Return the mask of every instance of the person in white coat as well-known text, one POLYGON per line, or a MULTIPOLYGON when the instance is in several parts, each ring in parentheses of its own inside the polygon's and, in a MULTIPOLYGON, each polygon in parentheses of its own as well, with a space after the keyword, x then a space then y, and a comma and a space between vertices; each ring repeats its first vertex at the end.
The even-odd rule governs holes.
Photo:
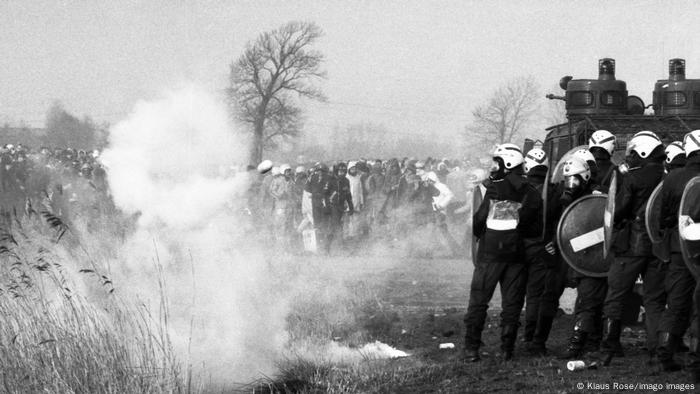
POLYGON ((462 249, 451 234, 448 229, 446 217, 446 211, 447 207, 454 198, 453 192, 443 183, 439 179, 436 173, 431 171, 425 174, 425 179, 429 187, 432 188, 433 199, 432 206, 435 213, 435 225, 443 236, 452 251, 453 255, 458 255, 462 253, 462 249))

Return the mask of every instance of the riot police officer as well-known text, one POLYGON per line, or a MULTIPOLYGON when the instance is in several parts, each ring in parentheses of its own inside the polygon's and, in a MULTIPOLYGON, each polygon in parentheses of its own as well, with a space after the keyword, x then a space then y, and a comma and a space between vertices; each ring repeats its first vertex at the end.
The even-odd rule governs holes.
POLYGON ((675 169, 682 168, 686 165, 686 155, 684 149, 683 143, 680 141, 674 141, 667 146, 665 150, 666 157, 665 164, 666 173, 669 173, 675 169))
POLYGON ((512 359, 519 321, 519 316, 523 306, 527 276, 522 241, 526 237, 532 237, 537 233, 530 228, 535 221, 541 199, 535 189, 524 179, 522 166, 524 158, 519 148, 513 144, 503 144, 495 149, 491 171, 491 181, 487 186, 483 201, 473 215, 473 234, 479 238, 479 249, 471 286, 468 309, 465 319, 466 330, 465 343, 465 355, 467 360, 474 362, 480 360, 479 348, 489 302, 498 283, 501 287, 502 297, 501 328, 501 349, 504 360, 512 359))
POLYGON ((665 272, 662 262, 652 254, 651 243, 647 233, 644 219, 647 200, 664 175, 663 163, 665 156, 663 144, 655 133, 648 131, 642 131, 634 135, 627 145, 626 156, 629 171, 623 178, 621 188, 615 196, 614 228, 613 233, 614 239, 612 247, 615 254, 615 259, 608 272, 608 288, 604 308, 605 319, 604 326, 603 350, 609 354, 622 355, 622 348, 620 343, 621 319, 624 299, 631 291, 638 277, 642 275, 644 282, 643 298, 646 316, 647 348, 652 356, 656 351, 656 328, 665 306, 665 295, 663 283, 665 272))
POLYGON ((589 147, 588 149, 593 156, 596 164, 597 171, 593 176, 592 183, 597 186, 597 190, 607 194, 613 173, 618 169, 612 161, 612 155, 615 149, 616 139, 613 134, 606 130, 598 130, 593 133, 589 139, 589 147))
MULTIPOLYGON (((571 272, 576 285, 577 295, 574 312, 575 316, 573 330, 568 342, 566 351, 561 357, 566 359, 580 356, 584 351, 589 338, 595 335, 600 325, 603 303, 607 289, 607 282, 605 278, 593 277, 577 272, 571 272)), ((581 197, 592 193, 592 176, 588 163, 579 157, 574 156, 564 164, 563 173, 565 179, 564 190, 559 199, 559 210, 562 210, 581 197)))
MULTIPOLYGON (((696 130, 685 136, 683 147, 687 162, 684 167, 670 171, 663 184, 660 193, 661 203, 660 228, 670 233, 669 240, 670 260, 665 280, 666 299, 667 307, 663 314, 658 327, 658 339, 657 356, 665 372, 679 370, 683 367, 674 361, 673 356, 681 342, 683 334, 688 326, 692 311, 693 297, 695 301, 695 317, 693 323, 693 335, 691 339, 690 368, 697 382, 700 372, 700 355, 698 351, 698 332, 697 319, 699 295, 696 285, 698 279, 692 275, 682 257, 678 229, 678 214, 681 200, 684 189, 689 180, 700 174, 700 130, 696 130)), ((666 151, 673 153, 673 149, 670 145, 666 151)))
MULTIPOLYGON (((528 274, 526 294, 525 323, 523 337, 524 343, 532 342, 537 326, 541 298, 545 287, 545 280, 553 257, 546 250, 547 241, 541 231, 537 236, 530 238, 525 238, 523 242, 525 255, 528 266, 528 274)), ((528 181, 534 186, 538 193, 542 195, 547 172, 549 167, 547 155, 542 149, 534 148, 525 154, 524 163, 524 168, 528 181)), ((542 221, 542 213, 538 212, 537 219, 540 230, 544 225, 542 221)))

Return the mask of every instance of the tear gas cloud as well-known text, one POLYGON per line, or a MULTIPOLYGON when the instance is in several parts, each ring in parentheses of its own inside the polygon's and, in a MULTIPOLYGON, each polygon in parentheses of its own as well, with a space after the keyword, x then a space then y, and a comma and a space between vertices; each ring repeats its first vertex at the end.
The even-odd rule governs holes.
POLYGON ((345 295, 344 280, 358 274, 324 262, 318 268, 287 254, 275 254, 271 239, 261 242, 251 220, 259 219, 243 214, 250 180, 246 172, 222 175, 221 168, 243 167, 247 160, 245 139, 235 132, 223 101, 193 85, 166 93, 160 100, 138 103, 132 114, 110 130, 109 148, 102 155, 115 204, 127 214, 138 216, 137 228, 122 241, 114 241, 120 245, 116 258, 109 263, 117 292, 149 306, 153 315, 158 315, 164 301, 168 311, 168 333, 179 358, 197 379, 223 387, 236 383, 247 383, 264 376, 274 376, 278 363, 291 355, 337 362, 357 362, 364 359, 400 357, 406 355, 381 343, 368 344, 358 349, 352 349, 327 339, 310 338, 291 344, 286 320, 295 305, 318 302, 318 295, 331 291, 341 305, 345 295))
POLYGON ((139 215, 137 230, 122 244, 116 262, 111 263, 115 284, 122 294, 144 300, 156 316, 161 298, 168 302, 170 338, 181 361, 193 366, 194 375, 219 384, 248 381, 274 372, 274 362, 285 341, 285 304, 274 297, 270 273, 262 255, 247 245, 245 233, 249 229, 240 212, 248 182, 245 172, 222 177, 219 169, 246 162, 245 147, 234 132, 223 102, 195 86, 187 86, 166 94, 158 101, 138 103, 132 114, 110 130, 109 148, 102 154, 115 204, 126 213, 139 215), (159 277, 165 285, 161 291, 159 277))

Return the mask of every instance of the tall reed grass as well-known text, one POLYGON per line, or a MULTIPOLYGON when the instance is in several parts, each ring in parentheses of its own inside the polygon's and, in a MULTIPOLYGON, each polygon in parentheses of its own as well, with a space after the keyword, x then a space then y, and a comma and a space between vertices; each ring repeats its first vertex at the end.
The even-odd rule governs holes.
POLYGON ((173 352, 167 333, 167 308, 164 301, 158 311, 151 311, 144 304, 136 305, 114 292, 105 270, 93 261, 89 267, 81 268, 65 258, 81 247, 78 237, 67 240, 64 234, 71 229, 58 217, 46 211, 39 214, 20 215, 5 212, 0 223, 0 366, 0 391, 13 392, 90 393, 184 392, 187 386, 186 378, 173 352))

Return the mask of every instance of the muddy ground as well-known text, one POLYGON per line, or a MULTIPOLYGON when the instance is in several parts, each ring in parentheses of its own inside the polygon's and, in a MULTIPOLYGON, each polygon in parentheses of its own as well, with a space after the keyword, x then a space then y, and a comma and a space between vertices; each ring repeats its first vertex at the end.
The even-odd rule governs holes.
MULTIPOLYGON (((571 310, 576 293, 569 289, 562 299, 560 316, 556 320, 548 346, 550 355, 543 357, 527 356, 519 339, 515 360, 503 363, 499 356, 499 311, 500 296, 498 288, 491 304, 487 325, 483 334, 483 361, 479 363, 460 362, 459 351, 463 345, 464 326, 462 321, 468 300, 468 290, 473 267, 466 258, 417 258, 399 259, 378 256, 368 257, 350 257, 314 258, 308 263, 309 271, 332 264, 334 271, 347 271, 347 282, 360 282, 372 291, 376 299, 372 306, 358 312, 353 327, 339 327, 333 334, 335 340, 359 347, 358 336, 348 330, 361 331, 363 341, 378 340, 409 353, 409 357, 391 360, 366 360, 367 365, 354 366, 307 364, 286 369, 271 387, 278 391, 297 392, 504 392, 568 393, 591 392, 688 392, 690 380, 685 372, 661 373, 657 364, 650 363, 646 348, 643 325, 631 325, 626 328, 622 340, 627 355, 623 358, 615 358, 609 367, 602 367, 602 355, 592 352, 581 358, 588 365, 598 363, 597 368, 570 373, 566 367, 567 360, 561 360, 556 357, 564 351, 572 323, 571 310), (453 349, 440 349, 440 344, 453 343, 453 349)), ((678 358, 682 361, 686 357, 683 353, 678 358)))

